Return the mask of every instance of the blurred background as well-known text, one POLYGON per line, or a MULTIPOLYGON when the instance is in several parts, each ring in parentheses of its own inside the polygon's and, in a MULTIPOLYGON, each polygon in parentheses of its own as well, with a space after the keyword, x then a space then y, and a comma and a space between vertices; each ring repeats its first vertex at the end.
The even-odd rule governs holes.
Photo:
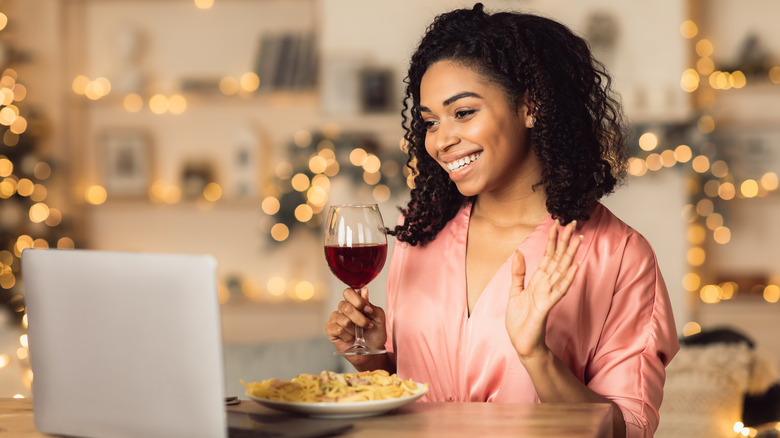
MULTIPOLYGON (((18 256, 26 247, 46 247, 213 254, 218 260, 225 343, 238 348, 291 341, 324 342, 323 326, 344 288, 328 271, 321 249, 322 220, 329 204, 340 202, 378 202, 387 225, 393 225, 408 195, 406 159, 401 150, 400 104, 407 60, 430 20, 442 11, 473 4, 461 1, 261 0, 5 0, 0 3, 0 274, 0 396, 28 396, 32 376, 28 368, 25 308, 18 256)), ((650 240, 669 288, 681 337, 726 324, 749 336, 772 357, 780 360, 780 284, 778 175, 780 168, 780 3, 775 1, 681 0, 635 1, 485 0, 486 8, 531 11, 564 22, 585 38, 613 75, 631 125, 631 178, 605 204, 650 240)), ((384 273, 370 285, 372 302, 384 306, 384 273)))

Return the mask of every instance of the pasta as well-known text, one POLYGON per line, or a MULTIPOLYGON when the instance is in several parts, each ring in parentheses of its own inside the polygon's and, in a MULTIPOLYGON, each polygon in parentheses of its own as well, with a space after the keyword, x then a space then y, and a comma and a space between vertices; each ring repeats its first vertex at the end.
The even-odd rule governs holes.
POLYGON ((322 371, 319 375, 307 374, 301 374, 289 381, 274 378, 252 383, 241 382, 247 389, 247 393, 254 397, 277 401, 290 402, 353 402, 397 398, 415 394, 420 390, 414 381, 400 379, 394 374, 390 375, 387 371, 381 370, 354 373, 337 373, 330 371, 322 371))

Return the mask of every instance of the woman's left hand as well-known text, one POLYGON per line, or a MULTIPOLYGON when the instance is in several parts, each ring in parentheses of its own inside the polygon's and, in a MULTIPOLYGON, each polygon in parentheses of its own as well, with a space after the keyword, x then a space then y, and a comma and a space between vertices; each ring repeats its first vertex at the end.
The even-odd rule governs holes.
POLYGON ((531 358, 546 351, 545 334, 547 318, 551 309, 566 294, 579 265, 572 262, 583 236, 572 237, 576 224, 576 220, 563 227, 556 221, 550 231, 545 252, 536 271, 531 277, 526 288, 524 284, 525 280, 525 265, 524 256, 518 248, 513 255, 512 266, 512 285, 510 290, 506 313, 506 327, 511 341, 521 359, 531 358))

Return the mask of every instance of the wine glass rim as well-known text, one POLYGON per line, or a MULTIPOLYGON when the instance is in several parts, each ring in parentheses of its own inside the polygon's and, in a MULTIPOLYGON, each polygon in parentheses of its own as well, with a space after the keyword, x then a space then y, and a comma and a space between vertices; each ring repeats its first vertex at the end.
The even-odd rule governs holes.
POLYGON ((340 208, 349 207, 353 208, 358 207, 378 207, 378 204, 374 203, 345 203, 343 204, 333 204, 329 207, 332 208, 340 208))

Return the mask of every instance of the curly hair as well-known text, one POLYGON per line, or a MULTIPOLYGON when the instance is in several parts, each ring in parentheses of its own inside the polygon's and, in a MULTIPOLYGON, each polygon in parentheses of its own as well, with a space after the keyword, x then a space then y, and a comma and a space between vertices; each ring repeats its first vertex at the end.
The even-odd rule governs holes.
POLYGON ((428 28, 411 60, 406 79, 406 94, 403 102, 402 123, 408 156, 406 164, 414 176, 410 202, 402 210, 405 222, 387 231, 399 240, 414 245, 430 242, 464 204, 473 200, 461 194, 445 172, 425 150, 426 130, 420 113, 420 86, 423 75, 432 64, 445 60, 467 66, 503 89, 510 104, 517 109, 527 94, 535 124, 529 131, 532 148, 542 167, 541 178, 533 188, 545 190, 547 211, 564 223, 574 220, 586 220, 601 197, 610 193, 625 178, 628 158, 622 110, 604 65, 594 59, 586 42, 560 23, 536 15, 512 12, 485 13, 480 2, 471 9, 459 9, 439 15, 428 28))

